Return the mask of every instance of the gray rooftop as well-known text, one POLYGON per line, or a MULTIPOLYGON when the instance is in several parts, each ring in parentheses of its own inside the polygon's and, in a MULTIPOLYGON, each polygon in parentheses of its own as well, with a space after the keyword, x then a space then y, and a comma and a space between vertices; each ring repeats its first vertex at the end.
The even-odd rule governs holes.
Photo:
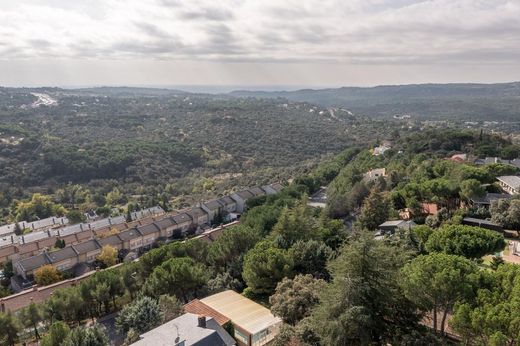
POLYGON ((187 222, 191 222, 193 221, 191 217, 186 213, 180 213, 172 216, 172 219, 178 224, 184 223, 187 222))
POLYGON ((503 199, 507 199, 511 198, 511 195, 507 194, 497 193, 487 193, 485 196, 481 197, 477 197, 471 198, 471 201, 476 204, 484 204, 489 205, 493 201, 503 199))
POLYGON ((211 200, 206 202, 204 202, 204 204, 208 209, 214 211, 212 210, 217 210, 223 207, 222 203, 221 203, 216 199, 211 200))
POLYGON ((229 196, 224 196, 218 200, 220 201, 220 202, 227 206, 227 205, 231 205, 236 204, 236 201, 229 196))
POLYGON ((396 227, 402 224, 407 222, 403 220, 389 220, 391 221, 387 221, 380 225, 378 226, 381 227, 396 227))
POLYGON ((25 244, 32 242, 34 242, 42 239, 49 238, 49 233, 46 231, 37 231, 39 232, 34 232, 26 234, 27 235, 20 236, 20 243, 25 244))
POLYGON ((483 219, 472 218, 470 217, 465 217, 464 219, 463 217, 463 222, 468 222, 476 224, 488 225, 491 226, 499 227, 501 226, 491 221, 483 219))
POLYGON ((195 207, 193 208, 187 212, 192 218, 198 218, 207 215, 207 214, 208 213, 201 208, 199 207, 195 207))
POLYGON ((98 239, 98 241, 101 246, 110 245, 114 246, 122 243, 122 240, 117 236, 119 235, 112 235, 104 238, 98 239))
POLYGON ((50 263, 49 259, 47 258, 46 254, 39 254, 41 255, 34 256, 21 260, 17 262, 24 270, 25 271, 30 271, 38 268, 42 266, 50 263))
POLYGON ((213 318, 206 318, 206 328, 198 327, 198 316, 190 313, 186 313, 140 336, 140 340, 131 345, 140 346, 172 346, 184 341, 185 346, 195 345, 198 346, 232 346, 237 344, 233 339, 213 318))
POLYGON ((497 179, 507 185, 515 189, 520 189, 520 176, 501 176, 497 178, 497 179))
POLYGON ((52 252, 48 252, 47 255, 51 263, 54 263, 73 258, 77 257, 77 253, 76 252, 71 246, 52 252))
POLYGON ((166 228, 175 226, 176 224, 171 217, 167 217, 160 220, 154 222, 161 230, 166 229, 166 228))
POLYGON ((249 199, 254 197, 253 193, 252 193, 247 190, 243 190, 235 193, 238 196, 242 199, 245 200, 249 199))
POLYGON ((252 187, 254 188, 250 188, 248 191, 252 193, 255 197, 264 195, 267 193, 259 187, 252 187))
POLYGON ((98 244, 96 240, 90 240, 74 245, 73 246, 73 247, 76 251, 78 254, 82 254, 86 253, 100 249, 100 245, 98 244))
POLYGON ((157 233, 160 231, 158 227, 153 223, 150 224, 142 226, 138 226, 137 228, 142 235, 147 235, 155 233, 157 233))
POLYGON ((133 229, 126 230, 119 233, 119 238, 125 241, 141 237, 141 235, 136 228, 131 228, 133 229))

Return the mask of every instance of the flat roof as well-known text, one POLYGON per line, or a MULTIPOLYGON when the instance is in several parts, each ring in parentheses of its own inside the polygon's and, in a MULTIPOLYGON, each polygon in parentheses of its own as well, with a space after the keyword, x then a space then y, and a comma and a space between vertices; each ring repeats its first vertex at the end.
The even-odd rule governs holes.
POLYGON ((271 326, 281 322, 281 319, 273 315, 270 310, 259 304, 231 290, 227 290, 205 298, 200 300, 202 302, 223 315, 231 319, 232 322, 252 334, 255 334, 271 326))
POLYGON ((497 178, 497 179, 507 185, 515 189, 519 189, 520 187, 520 176, 501 176, 497 178))

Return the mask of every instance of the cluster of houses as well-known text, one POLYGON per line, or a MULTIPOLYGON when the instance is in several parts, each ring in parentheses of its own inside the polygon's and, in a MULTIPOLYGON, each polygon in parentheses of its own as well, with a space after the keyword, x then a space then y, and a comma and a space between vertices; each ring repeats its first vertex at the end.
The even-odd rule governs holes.
POLYGON ((158 346, 181 345, 207 345, 230 346, 238 345, 245 346, 261 346, 270 344, 275 336, 279 334, 282 320, 274 315, 265 307, 231 290, 227 290, 199 300, 192 300, 183 307, 184 314, 164 324, 141 335, 138 341, 131 345, 137 346, 152 345, 158 346), (230 324, 232 328, 227 328, 230 324))
MULTIPOLYGON (((260 187, 256 187, 236 192, 227 196, 201 203, 192 208, 173 213, 155 214, 129 223, 125 222, 124 217, 108 220, 106 226, 97 228, 80 226, 73 229, 69 227, 51 231, 47 237, 34 241, 34 251, 21 253, 16 250, 20 243, 16 244, 9 254, 4 253, 7 247, 0 248, 4 252, 2 259, 13 259, 13 268, 20 281, 29 281, 37 269, 48 264, 61 271, 69 271, 88 264, 94 262, 104 246, 109 245, 118 250, 123 254, 138 254, 150 248, 158 241, 163 241, 167 242, 174 239, 180 239, 193 235, 204 235, 204 231, 208 230, 215 220, 228 221, 235 219, 246 209, 246 204, 249 199, 256 197, 278 193, 282 188, 281 184, 276 183, 260 187), (65 247, 54 251, 50 251, 57 239, 65 241, 65 247)), ((22 242, 22 246, 28 245, 22 242)))
MULTIPOLYGON (((125 225, 126 219, 124 216, 106 218, 91 222, 68 225, 68 220, 65 218, 50 218, 29 223, 23 222, 23 224, 31 224, 46 225, 45 227, 41 227, 32 232, 18 236, 13 233, 6 235, 0 235, 0 262, 4 262, 8 260, 15 260, 27 258, 52 248, 58 239, 62 240, 67 244, 76 244, 113 229, 114 228, 119 229, 125 225)), ((133 213, 133 223, 138 223, 142 219, 164 214, 164 210, 159 207, 153 207, 133 213)))

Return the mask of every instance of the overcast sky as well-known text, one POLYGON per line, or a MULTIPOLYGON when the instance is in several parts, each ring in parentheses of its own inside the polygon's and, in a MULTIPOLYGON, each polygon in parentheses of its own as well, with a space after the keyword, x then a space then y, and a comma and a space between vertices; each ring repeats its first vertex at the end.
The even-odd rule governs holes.
POLYGON ((520 0, 211 0, 207 1, 189 0, 0 0, 0 86, 40 85, 58 86, 109 85, 268 85, 321 86, 397 84, 432 82, 496 82, 520 80, 520 0))

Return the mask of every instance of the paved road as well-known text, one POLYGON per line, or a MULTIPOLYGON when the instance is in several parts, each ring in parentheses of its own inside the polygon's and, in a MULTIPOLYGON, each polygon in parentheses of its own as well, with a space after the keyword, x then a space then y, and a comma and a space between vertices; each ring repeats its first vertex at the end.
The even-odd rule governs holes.
POLYGON ((106 331, 111 343, 111 345, 118 346, 122 345, 124 341, 125 337, 125 336, 118 333, 115 327, 115 320, 116 318, 118 313, 112 313, 114 314, 107 315, 103 317, 99 318, 97 322, 103 325, 106 329, 106 331))

